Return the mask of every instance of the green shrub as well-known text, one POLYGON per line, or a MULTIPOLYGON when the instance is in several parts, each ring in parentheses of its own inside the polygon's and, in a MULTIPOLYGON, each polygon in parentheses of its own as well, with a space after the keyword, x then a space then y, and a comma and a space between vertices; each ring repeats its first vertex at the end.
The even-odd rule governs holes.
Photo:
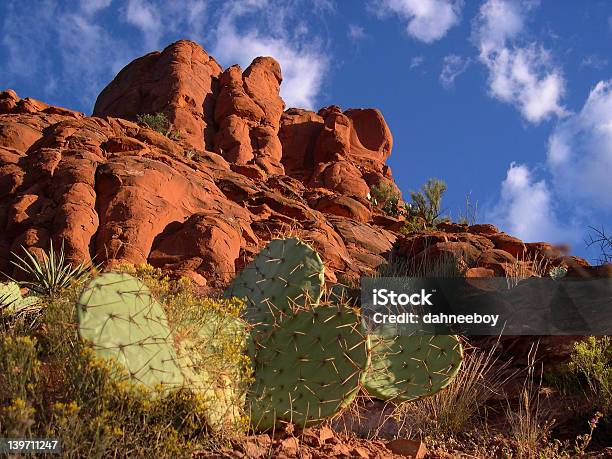
POLYGON ((411 203, 404 205, 404 213, 406 217, 406 224, 403 232, 408 232, 434 228, 437 224, 445 219, 441 217, 441 203, 443 195, 447 188, 446 184, 442 181, 437 179, 429 179, 418 192, 410 191, 411 203))
POLYGON ((143 124, 169 138, 176 140, 180 139, 180 133, 174 129, 173 125, 168 120, 165 114, 161 112, 158 112, 154 114, 141 114, 137 115, 137 119, 138 123, 143 124))
POLYGON ((0 335, 0 402, 13 401, 17 399, 25 400, 30 396, 35 394, 37 382, 40 370, 40 363, 37 358, 36 341, 28 337, 18 337, 4 336, 0 335))
POLYGON ((400 215, 400 209, 399 204, 401 197, 395 188, 391 183, 382 180, 379 184, 375 185, 370 188, 370 200, 374 205, 382 210, 386 214, 394 217, 400 215))
POLYGON ((46 427, 46 434, 60 438, 65 455, 69 457, 97 457, 124 456, 147 457, 148 454, 163 457, 184 457, 197 446, 204 447, 211 446, 215 440, 207 434, 205 418, 206 405, 202 397, 186 389, 171 391, 159 397, 143 386, 135 386, 129 382, 129 377, 124 368, 116 362, 99 358, 89 349, 84 347, 70 360, 69 376, 64 385, 72 396, 70 401, 59 401, 53 404, 51 410, 51 421, 46 427))
POLYGON ((32 429, 35 423, 35 416, 36 410, 24 400, 20 398, 15 398, 6 406, 0 408, 0 436, 7 438, 26 438, 31 436, 32 429))
POLYGON ((612 339, 608 336, 601 337, 589 337, 582 341, 575 343, 574 347, 568 367, 571 372, 582 380, 587 389, 590 394, 594 407, 600 409, 606 415, 612 414, 612 339))

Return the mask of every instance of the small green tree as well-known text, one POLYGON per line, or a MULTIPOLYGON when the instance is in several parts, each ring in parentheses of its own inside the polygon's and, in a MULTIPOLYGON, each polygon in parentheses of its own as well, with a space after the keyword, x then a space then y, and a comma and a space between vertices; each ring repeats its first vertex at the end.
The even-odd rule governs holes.
POLYGON ((400 195, 392 184, 386 181, 382 181, 376 185, 375 185, 370 188, 370 201, 388 215, 393 216, 397 216, 401 214, 399 203, 400 199, 400 195))
POLYGON ((440 214, 441 212, 441 203, 443 195, 447 188, 445 182, 435 178, 430 179, 422 186, 420 191, 410 191, 411 203, 404 205, 404 213, 406 216, 408 230, 433 228, 443 219, 440 214))
POLYGON ((137 119, 138 123, 143 124, 152 129, 160 133, 165 136, 176 140, 180 138, 180 135, 178 131, 174 130, 172 123, 169 122, 165 114, 161 112, 158 112, 154 114, 141 114, 137 115, 137 119))

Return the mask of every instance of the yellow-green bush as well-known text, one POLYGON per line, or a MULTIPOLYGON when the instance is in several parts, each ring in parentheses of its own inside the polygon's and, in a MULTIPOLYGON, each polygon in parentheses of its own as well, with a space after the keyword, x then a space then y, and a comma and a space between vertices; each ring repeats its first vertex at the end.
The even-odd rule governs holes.
POLYGON ((245 306, 243 301, 238 299, 215 299, 202 297, 196 294, 194 286, 187 278, 172 280, 159 269, 146 264, 136 265, 123 264, 116 267, 117 270, 131 274, 143 281, 162 304, 166 313, 179 357, 199 375, 197 391, 203 394, 212 410, 210 421, 225 431, 241 431, 245 429, 248 421, 242 412, 246 393, 252 380, 250 363, 246 353, 247 337, 249 333, 248 325, 239 318, 245 306))
POLYGON ((37 358, 36 341, 28 337, 22 337, 0 336, 0 401, 21 399, 23 400, 36 391, 36 385, 40 369, 40 363, 37 358))
POLYGON ((601 337, 589 337, 582 341, 575 343, 574 347, 568 367, 573 374, 583 380, 590 394, 593 404, 607 415, 611 414, 612 410, 612 341, 608 335, 601 337))
POLYGON ((208 433, 205 418, 206 404, 203 398, 187 389, 176 390, 159 395, 140 385, 132 385, 125 370, 118 363, 96 357, 94 352, 83 347, 73 360, 65 386, 68 393, 72 394, 70 401, 58 401, 51 408, 51 421, 47 426, 46 434, 61 439, 64 452, 69 456, 82 457, 97 457, 114 455, 136 457, 146 457, 150 455, 165 457, 183 457, 197 447, 204 448, 213 446, 217 440, 208 433))
POLYGON ((6 329, 0 336, 0 436, 59 437, 65 457, 186 457, 196 450, 207 450, 217 447, 229 438, 241 435, 249 424, 243 413, 244 396, 251 380, 249 361, 245 351, 248 329, 239 319, 244 303, 238 300, 220 300, 200 297, 187 279, 171 280, 159 270, 146 265, 137 266, 121 265, 120 269, 139 277, 162 303, 170 323, 177 348, 188 341, 190 361, 196 370, 206 371, 213 387, 210 391, 192 390, 188 387, 171 391, 152 391, 132 382, 124 368, 117 362, 101 359, 78 338, 75 304, 83 285, 76 283, 53 298, 43 298, 40 316, 34 328, 6 329), (218 413, 220 404, 233 414, 223 419, 222 429, 210 430, 210 409, 218 413), (214 395, 225 384, 231 387, 221 404, 214 395), (214 330, 210 330, 212 315, 216 318, 214 330), (208 333, 198 332, 207 326, 208 333))

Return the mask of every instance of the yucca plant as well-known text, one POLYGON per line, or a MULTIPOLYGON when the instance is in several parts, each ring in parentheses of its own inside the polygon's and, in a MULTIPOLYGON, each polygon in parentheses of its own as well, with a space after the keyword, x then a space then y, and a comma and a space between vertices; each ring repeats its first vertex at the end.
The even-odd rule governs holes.
POLYGON ((12 254, 17 261, 11 261, 12 264, 22 271, 26 273, 28 280, 19 283, 40 294, 55 297, 60 291, 69 286, 71 282, 84 280, 89 274, 91 267, 83 261, 74 267, 72 263, 67 262, 65 258, 64 245, 63 241, 58 253, 54 249, 52 241, 48 252, 43 252, 42 257, 39 258, 22 246, 24 257, 20 256, 13 252, 12 254))

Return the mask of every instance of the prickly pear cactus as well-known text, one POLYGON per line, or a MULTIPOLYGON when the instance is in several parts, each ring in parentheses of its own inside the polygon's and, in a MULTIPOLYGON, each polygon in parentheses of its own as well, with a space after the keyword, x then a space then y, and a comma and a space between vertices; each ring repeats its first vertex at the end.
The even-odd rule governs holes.
POLYGON ((16 314, 28 307, 38 303, 38 298, 34 297, 23 297, 21 293, 19 285, 15 282, 10 282, 6 283, 0 283, 0 313, 16 314))
POLYGON ((378 334, 370 336, 372 347, 372 357, 371 366, 365 378, 365 386, 368 393, 372 396, 385 400, 408 401, 432 395, 447 386, 458 373, 463 357, 462 345, 456 336, 440 335, 394 335, 395 327, 393 331, 381 329, 378 334))
POLYGON ((253 358, 254 376, 255 380, 248 395, 247 404, 253 427, 257 430, 264 431, 279 426, 279 421, 289 421, 303 427, 314 424, 339 412, 354 399, 362 382, 364 371, 369 365, 369 351, 368 338, 362 334, 358 315, 350 308, 334 305, 299 310, 275 324, 269 329, 254 334, 253 338, 255 354, 253 358))
POLYGON ((160 304, 154 299, 146 285, 129 274, 112 272, 100 275, 88 283, 79 298, 77 305, 78 322, 80 336, 92 345, 93 350, 102 358, 114 358, 128 370, 132 381, 141 383, 153 390, 171 388, 182 385, 184 380, 173 344, 165 314, 160 304))
POLYGON ((255 258, 232 282, 225 292, 226 297, 246 298, 247 302, 246 317, 250 323, 271 324, 280 313, 288 313, 293 305, 304 305, 306 296, 315 304, 321 298, 324 281, 324 265, 318 253, 308 245, 296 238, 272 240, 255 258))

